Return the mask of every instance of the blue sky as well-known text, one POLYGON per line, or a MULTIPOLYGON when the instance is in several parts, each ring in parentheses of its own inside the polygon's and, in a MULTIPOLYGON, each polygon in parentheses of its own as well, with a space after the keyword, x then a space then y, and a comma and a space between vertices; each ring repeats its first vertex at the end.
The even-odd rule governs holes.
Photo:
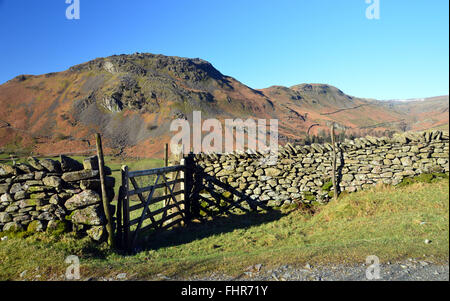
POLYGON ((366 19, 366 9, 369 5, 363 0, 232 0, 225 1, 207 0, 80 0, 80 20, 66 20, 66 0, 0 0, 0 84, 20 74, 39 74, 64 70, 72 66, 95 58, 124 53, 147 52, 186 57, 199 57, 209 61, 224 74, 234 77, 252 88, 262 88, 274 85, 290 86, 301 83, 324 83, 333 85, 353 96, 383 99, 399 99, 445 95, 449 93, 449 0, 380 0, 380 20, 366 19))

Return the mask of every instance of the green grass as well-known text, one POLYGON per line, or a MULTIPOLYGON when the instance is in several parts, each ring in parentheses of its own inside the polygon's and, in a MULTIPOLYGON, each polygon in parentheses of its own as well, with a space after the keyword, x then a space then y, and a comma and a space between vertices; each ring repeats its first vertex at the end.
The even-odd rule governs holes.
POLYGON ((428 183, 416 182, 402 187, 378 186, 370 190, 341 196, 337 201, 315 208, 315 214, 310 210, 294 209, 256 213, 244 216, 221 218, 202 224, 195 224, 160 235, 151 240, 147 249, 131 256, 125 256, 108 250, 104 245, 96 246, 87 240, 77 240, 67 234, 61 238, 41 234, 22 239, 14 238, 0 242, 0 280, 19 279, 20 272, 27 270, 26 279, 31 279, 38 273, 42 279, 55 279, 62 276, 68 265, 63 262, 66 256, 74 254, 80 256, 82 278, 103 276, 112 277, 125 271, 132 279, 150 279, 159 273, 169 276, 183 276, 216 271, 239 276, 247 266, 260 263, 266 268, 283 264, 302 265, 306 263, 362 263, 368 255, 377 255, 382 262, 399 260, 412 257, 439 260, 448 260, 449 250, 449 179, 439 179, 428 183), (424 244, 425 239, 431 240, 431 244, 424 244))

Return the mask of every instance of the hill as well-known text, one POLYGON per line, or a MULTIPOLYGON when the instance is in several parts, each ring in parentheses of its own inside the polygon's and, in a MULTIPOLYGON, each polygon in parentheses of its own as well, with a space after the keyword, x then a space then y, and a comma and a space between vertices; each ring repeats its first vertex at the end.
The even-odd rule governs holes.
POLYGON ((201 110, 203 120, 212 117, 222 120, 226 118, 275 118, 279 120, 280 142, 303 140, 307 134, 315 134, 327 130, 331 122, 336 122, 339 128, 355 135, 372 134, 384 134, 388 131, 398 131, 408 129, 419 130, 448 125, 448 95, 421 101, 400 102, 396 101, 384 102, 350 96, 332 86, 321 84, 303 84, 290 87, 274 86, 259 90, 253 89, 228 76, 224 75, 208 62, 200 59, 193 59, 141 53, 129 55, 117 55, 105 58, 99 58, 70 68, 66 71, 41 75, 20 75, 0 86, 0 147, 8 149, 29 149, 41 154, 82 151, 92 147, 93 139, 92 134, 97 131, 102 133, 108 153, 140 157, 149 157, 162 153, 162 144, 169 141, 172 134, 169 130, 170 122, 177 118, 192 119, 192 111, 201 110))

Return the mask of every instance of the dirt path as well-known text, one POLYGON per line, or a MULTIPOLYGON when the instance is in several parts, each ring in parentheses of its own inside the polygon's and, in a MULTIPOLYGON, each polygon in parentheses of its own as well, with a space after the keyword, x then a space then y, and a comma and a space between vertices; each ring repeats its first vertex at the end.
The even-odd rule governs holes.
MULTIPOLYGON (((241 275, 235 278, 224 275, 211 274, 209 277, 193 277, 185 279, 176 279, 179 280, 245 280, 268 281, 367 281, 366 272, 369 266, 365 264, 363 265, 350 265, 320 266, 316 267, 308 265, 302 268, 294 267, 287 265, 279 267, 275 269, 266 269, 262 266, 257 265, 241 275)), ((409 259, 401 262, 384 264, 379 264, 380 278, 379 280, 383 281, 449 281, 449 263, 439 264, 435 264, 425 260, 409 259)), ((368 270, 373 271, 373 269, 368 270)), ((373 275, 373 273, 368 274, 373 275)))

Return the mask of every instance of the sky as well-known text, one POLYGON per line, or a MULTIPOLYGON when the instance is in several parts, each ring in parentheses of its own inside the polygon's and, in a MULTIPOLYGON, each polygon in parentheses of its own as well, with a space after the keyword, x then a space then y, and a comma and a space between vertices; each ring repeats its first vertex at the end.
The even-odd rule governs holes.
POLYGON ((65 70, 72 66, 100 57, 141 52, 205 59, 220 71, 255 89, 265 88, 274 85, 290 86, 302 83, 321 83, 333 85, 352 96, 381 99, 396 99, 419 98, 449 94, 449 0, 231 0, 226 1, 210 0, 0 0, 0 84, 20 74, 40 74, 65 70), (68 19, 65 12, 69 6, 66 2, 80 1, 79 19, 68 19), (375 1, 379 1, 379 19, 369 19, 365 13, 375 1))

